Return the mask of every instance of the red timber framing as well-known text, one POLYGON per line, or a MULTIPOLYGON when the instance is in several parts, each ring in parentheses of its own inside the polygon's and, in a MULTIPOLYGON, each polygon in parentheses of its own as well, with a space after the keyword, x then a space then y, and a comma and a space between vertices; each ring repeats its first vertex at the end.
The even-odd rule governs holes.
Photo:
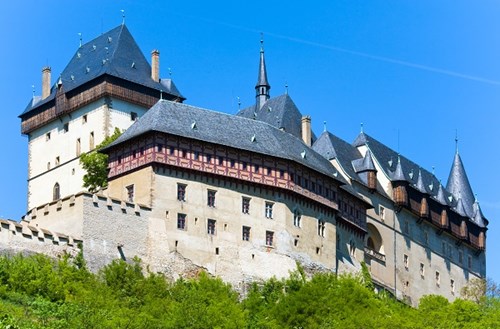
POLYGON ((439 233, 446 232, 457 239, 457 244, 466 243, 478 251, 481 251, 485 249, 484 237, 486 229, 480 227, 465 217, 461 216, 447 206, 441 204, 429 196, 422 193, 411 187, 407 189, 408 193, 409 204, 405 208, 419 218, 421 214, 422 198, 426 198, 430 212, 430 216, 421 219, 433 224, 437 229, 439 233))
MULTIPOLYGON (((121 79, 108 76, 102 76, 72 90, 68 92, 64 92, 64 85, 57 90, 54 99, 48 101, 28 113, 21 115, 21 133, 28 134, 34 130, 56 119, 62 115, 70 113, 88 104, 105 97, 112 97, 150 109, 160 98, 160 92, 156 90, 135 84, 121 79)), ((164 91, 163 98, 170 100, 177 100, 177 97, 168 94, 164 91)))
POLYGON ((337 201, 339 192, 342 193, 342 199, 349 200, 349 204, 356 207, 354 214, 359 214, 355 222, 353 217, 343 216, 346 221, 353 221, 352 225, 358 228, 366 228, 366 206, 360 200, 339 189, 340 183, 334 179, 299 164, 269 156, 186 138, 160 133, 150 133, 127 143, 109 150, 109 159, 108 163, 109 173, 108 178, 112 179, 147 165, 157 164, 201 172, 218 176, 223 176, 232 180, 267 186, 274 189, 291 191, 322 205, 337 213, 339 209, 337 201))

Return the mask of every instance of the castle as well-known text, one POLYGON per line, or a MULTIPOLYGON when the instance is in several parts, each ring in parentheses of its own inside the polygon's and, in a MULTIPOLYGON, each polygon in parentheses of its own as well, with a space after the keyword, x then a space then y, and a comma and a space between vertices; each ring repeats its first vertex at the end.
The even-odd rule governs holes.
POLYGON ((116 258, 129 259, 138 255, 153 272, 161 272, 172 278, 191 275, 203 270, 218 276, 242 291, 252 281, 285 276, 300 263, 309 274, 317 271, 358 272, 365 261, 376 285, 415 305, 423 294, 441 294, 452 301, 471 278, 484 278, 486 274, 485 254, 487 222, 475 198, 457 150, 446 186, 442 185, 435 176, 362 131, 352 144, 325 130, 318 137, 311 129, 311 118, 302 114, 287 93, 271 99, 263 46, 261 45, 255 104, 232 115, 187 105, 172 79, 160 79, 160 52, 153 49, 150 66, 126 26, 122 24, 78 48, 67 66, 52 85, 50 67, 42 69, 42 96, 32 98, 20 117, 22 133, 28 136, 28 212, 20 223, 1 221, 0 246, 11 251, 34 251, 54 255, 60 252, 76 252, 78 242, 83 244, 84 255, 91 269, 96 270, 116 258), (94 150, 116 128, 126 131, 102 152, 109 155, 108 187, 94 195, 82 189, 83 171, 79 162, 80 155, 94 150))

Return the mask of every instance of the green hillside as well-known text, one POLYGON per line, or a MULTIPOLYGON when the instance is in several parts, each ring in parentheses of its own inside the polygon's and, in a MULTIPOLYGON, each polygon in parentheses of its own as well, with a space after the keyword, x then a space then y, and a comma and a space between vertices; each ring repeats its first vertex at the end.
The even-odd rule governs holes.
POLYGON ((272 279, 260 285, 254 285, 243 300, 225 283, 204 273, 193 279, 182 279, 170 284, 163 276, 153 273, 143 274, 139 259, 130 264, 117 260, 95 275, 87 270, 81 255, 73 259, 66 257, 56 261, 42 255, 28 256, 0 257, 0 328, 343 328, 500 328, 500 300, 498 296, 480 297, 481 286, 469 288, 468 297, 478 299, 474 301, 459 299, 452 303, 439 296, 429 296, 422 299, 418 310, 396 301, 387 294, 374 294, 369 275, 336 277, 332 274, 319 274, 306 281, 300 268, 285 280, 272 279))

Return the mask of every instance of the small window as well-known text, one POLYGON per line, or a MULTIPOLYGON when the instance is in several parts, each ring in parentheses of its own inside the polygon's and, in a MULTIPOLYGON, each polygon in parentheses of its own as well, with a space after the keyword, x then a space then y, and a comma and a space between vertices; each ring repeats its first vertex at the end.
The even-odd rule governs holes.
POLYGON ((50 162, 47 162, 47 170, 50 170, 51 169, 51 165, 50 162))
POLYGON ((319 220, 318 221, 318 236, 323 237, 325 236, 325 225, 326 225, 325 221, 319 220))
POLYGON ((174 150, 175 150, 173 146, 170 146, 169 149, 169 153, 170 155, 174 155, 174 150))
POLYGON ((51 134, 49 131, 47 134, 46 132, 45 138, 46 136, 46 141, 49 141, 51 138, 51 134))
POLYGON ((443 240, 442 245, 442 252, 444 258, 446 255, 446 244, 443 240))
POLYGON ((54 187, 53 188, 53 201, 59 200, 61 195, 60 192, 60 187, 59 183, 55 183, 54 187))
POLYGON ((274 240, 273 242, 274 238, 274 232, 270 231, 266 231, 266 246, 273 246, 274 240))
POLYGON ((351 257, 355 257, 355 254, 356 246, 355 242, 351 239, 349 245, 349 252, 351 257))
POLYGON ((199 161, 200 154, 199 151, 194 151, 193 155, 193 159, 197 161, 199 161))
POLYGON ((242 164, 242 170, 247 170, 247 162, 243 161, 242 164))
POLYGON ((215 235, 216 233, 216 220, 210 219, 208 219, 207 224, 207 233, 210 235, 215 235))
POLYGON ((223 160, 225 159, 221 156, 218 156, 218 165, 222 165, 221 166, 224 164, 223 160))
POLYGON ((266 175, 271 176, 272 176, 272 169, 269 167, 267 167, 266 170, 266 175))
POLYGON ((206 161, 207 163, 211 163, 212 157, 212 155, 210 154, 206 154, 206 161))
POLYGON ((280 169, 279 173, 280 171, 280 178, 284 178, 284 175, 285 173, 283 169, 280 169))
POLYGON ((405 269, 408 270, 409 268, 409 256, 406 254, 404 254, 403 261, 405 269))
POLYGON ((158 145, 157 143, 157 151, 158 153, 162 153, 163 151, 163 144, 159 143, 158 145))
POLYGON ((127 186, 126 185, 127 198, 128 202, 134 202, 134 185, 132 184, 127 186))
POLYGON ((94 132, 90 132, 89 142, 89 146, 90 150, 93 150, 94 148, 94 132))
POLYGON ((250 200, 250 198, 244 197, 242 197, 242 213, 245 214, 249 214, 250 200))
POLYGON ((235 167, 235 160, 234 159, 230 159, 230 167, 233 168, 235 167))
POLYGON ((438 271, 435 272, 435 276, 436 286, 439 287, 440 285, 440 272, 438 271))
POLYGON ((425 267, 423 263, 420 263, 420 275, 423 279, 425 276, 425 267))
POLYGON ((177 228, 180 230, 186 230, 186 214, 178 213, 177 220, 177 228))
POLYGON ((77 138, 76 143, 76 156, 80 156, 81 152, 81 142, 80 138, 77 138))
POLYGON ((60 158, 58 155, 55 159, 55 166, 58 166, 60 163, 60 158))
POLYGON ((247 226, 243 226, 242 229, 242 240, 245 241, 249 241, 250 239, 250 232, 251 228, 247 226))
POLYGON ((65 123, 63 126, 63 128, 64 132, 68 132, 69 130, 69 123, 65 123))
POLYGON ((254 167, 254 171, 255 173, 259 173, 260 169, 260 166, 259 165, 255 165, 254 167))
POLYGON ((451 294, 454 295, 455 295, 455 282, 452 278, 450 281, 450 286, 451 294))
POLYGON ((293 223, 295 227, 301 227, 301 212, 299 210, 295 210, 294 213, 293 223))
POLYGON ((381 204, 379 207, 379 216, 381 220, 381 221, 385 221, 386 214, 385 207, 384 208, 381 204))
POLYGON ((212 190, 208 190, 207 195, 207 205, 210 207, 215 207, 215 199, 216 191, 212 190))
POLYGON ((88 122, 88 118, 87 115, 83 115, 82 118, 82 123, 85 124, 88 122))
POLYGON ((131 111, 130 116, 131 121, 136 121, 138 118, 138 114, 136 112, 132 112, 131 111))
POLYGON ((271 202, 266 202, 265 205, 265 217, 271 219, 273 218, 273 205, 275 205, 271 202))
POLYGON ((177 200, 181 201, 185 201, 186 191, 186 187, 187 185, 178 183, 180 184, 177 184, 177 200))
POLYGON ((181 154, 182 158, 186 158, 187 156, 187 150, 186 149, 182 149, 182 150, 181 154))

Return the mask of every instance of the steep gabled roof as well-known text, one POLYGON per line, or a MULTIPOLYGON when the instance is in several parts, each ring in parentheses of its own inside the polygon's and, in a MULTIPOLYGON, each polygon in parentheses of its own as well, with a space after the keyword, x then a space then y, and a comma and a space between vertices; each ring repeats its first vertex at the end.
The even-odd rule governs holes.
POLYGON ((213 111, 175 102, 160 100, 114 142, 103 151, 151 131, 161 132, 249 151, 293 161, 310 168, 336 180, 343 184, 347 183, 328 160, 304 144, 302 140, 286 132, 280 130, 266 123, 241 117, 213 111))
MULTIPOLYGON (((151 77, 151 67, 132 36, 125 25, 121 25, 79 47, 66 67, 56 81, 63 84, 66 93, 80 86, 101 76, 106 75, 112 76, 179 97, 181 99, 185 99, 178 90, 170 79, 161 83, 154 81, 151 77)), ((55 97, 57 83, 51 88, 51 93, 48 97, 33 104, 26 109, 21 116, 41 105, 46 103, 55 97)))
POLYGON ((471 217, 474 215, 473 206, 475 199, 472 189, 469 182, 463 163, 460 156, 458 152, 456 152, 452 166, 450 172, 447 183, 446 188, 453 196, 454 200, 462 199, 465 210, 469 217, 471 217))
POLYGON ((241 110, 237 113, 237 116, 241 116, 246 118, 253 119, 265 122, 279 129, 283 129, 287 132, 301 139, 301 123, 302 115, 296 105, 288 94, 284 94, 267 100, 260 109, 255 105, 246 108, 241 110))

